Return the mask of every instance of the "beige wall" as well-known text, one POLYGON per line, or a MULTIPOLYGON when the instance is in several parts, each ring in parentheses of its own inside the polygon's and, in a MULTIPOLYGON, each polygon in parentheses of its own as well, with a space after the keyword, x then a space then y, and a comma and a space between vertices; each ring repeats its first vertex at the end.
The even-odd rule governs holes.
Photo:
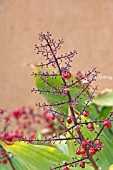
MULTIPOLYGON (((34 44, 38 43, 37 35, 42 31, 44 32, 48 30, 52 32, 53 36, 56 38, 63 38, 65 42, 63 46, 62 52, 68 52, 68 50, 77 49, 78 51, 78 56, 74 60, 72 71, 81 70, 86 71, 92 67, 96 67, 100 70, 102 75, 106 75, 113 76, 113 0, 0 0, 0 106, 10 109, 24 104, 34 106, 36 102, 39 102, 40 100, 39 96, 35 94, 31 94, 30 90, 34 85, 34 79, 30 76, 31 70, 26 64, 37 62, 35 61, 41 61, 41 56, 37 57, 34 51, 34 44)), ((98 83, 100 86, 100 90, 106 87, 113 88, 113 81, 101 79, 99 79, 98 83)))

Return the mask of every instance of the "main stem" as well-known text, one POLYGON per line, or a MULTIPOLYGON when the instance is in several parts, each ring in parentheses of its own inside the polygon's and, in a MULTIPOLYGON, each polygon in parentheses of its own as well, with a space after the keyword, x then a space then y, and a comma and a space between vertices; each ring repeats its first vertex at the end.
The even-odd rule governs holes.
POLYGON ((11 158, 7 155, 6 156, 7 158, 12 169, 12 170, 16 170, 12 162, 11 158))
MULTIPOLYGON (((52 48, 47 38, 44 36, 46 41, 47 42, 51 52, 57 65, 59 72, 61 76, 62 77, 62 72, 56 57, 52 48)), ((89 153, 88 149, 86 148, 85 147, 87 155, 90 161, 90 162, 94 168, 96 170, 98 170, 98 167, 95 162, 91 155, 89 153)), ((77 126, 77 120, 75 116, 74 111, 72 106, 68 106, 70 107, 71 115, 72 115, 75 127, 77 126)), ((84 138, 79 128, 77 128, 77 132, 81 142, 85 139, 84 138)), ((70 103, 72 101, 71 96, 69 91, 67 94, 69 101, 70 103)), ((62 79, 64 83, 65 86, 67 86, 66 81, 62 78, 62 79)))

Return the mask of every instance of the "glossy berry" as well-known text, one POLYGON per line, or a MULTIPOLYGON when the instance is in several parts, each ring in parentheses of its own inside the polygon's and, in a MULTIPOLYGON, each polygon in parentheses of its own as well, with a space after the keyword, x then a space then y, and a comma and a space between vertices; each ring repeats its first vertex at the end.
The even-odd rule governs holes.
POLYGON ((51 115, 51 120, 54 120, 56 118, 54 114, 51 115))
POLYGON ((95 130, 94 129, 94 127, 92 123, 89 127, 88 125, 88 130, 91 131, 95 130))
POLYGON ((72 119, 70 118, 68 118, 67 121, 68 124, 71 124, 72 123, 72 119))
POLYGON ((89 150, 89 154, 93 156, 96 152, 97 151, 93 148, 90 148, 89 150))
POLYGON ((83 148, 79 148, 76 150, 76 154, 81 155, 79 154, 84 154, 85 153, 85 149, 83 148))
POLYGON ((105 121, 101 124, 104 126, 108 128, 111 128, 112 126, 111 122, 110 121, 106 119, 107 120, 103 120, 105 121))
POLYGON ((65 79, 70 79, 71 77, 71 73, 69 72, 62 72, 62 78, 65 79))
POLYGON ((84 111, 83 114, 86 118, 89 114, 89 111, 87 110, 88 111, 84 111))
POLYGON ((85 162, 81 162, 80 165, 81 168, 85 168, 85 162))
POLYGON ((76 154, 80 155, 81 153, 81 148, 79 148, 76 150, 76 154))
POLYGON ((102 148, 103 146, 104 148, 104 144, 102 142, 98 141, 97 143, 96 141, 96 147, 102 148))
POLYGON ((80 148, 80 153, 83 154, 85 153, 85 149, 84 148, 80 148))

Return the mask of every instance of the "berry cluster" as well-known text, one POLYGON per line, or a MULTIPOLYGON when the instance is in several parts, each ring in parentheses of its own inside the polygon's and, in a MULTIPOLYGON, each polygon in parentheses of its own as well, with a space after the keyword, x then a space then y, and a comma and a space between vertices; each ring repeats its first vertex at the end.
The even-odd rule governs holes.
POLYGON ((36 66, 37 72, 33 72, 34 77, 37 77, 43 81, 41 82, 46 84, 46 88, 40 89, 33 89, 32 91, 36 92, 56 95, 60 95, 66 99, 60 101, 53 101, 48 104, 44 103, 45 104, 37 104, 38 107, 43 109, 46 116, 47 114, 47 119, 50 123, 50 127, 54 127, 51 121, 57 121, 62 128, 57 132, 50 137, 48 137, 43 140, 34 140, 40 142, 53 143, 56 141, 63 142, 65 139, 66 143, 70 140, 74 142, 78 146, 79 146, 75 153, 75 157, 72 162, 63 162, 62 164, 56 165, 52 168, 49 169, 53 170, 60 169, 65 170, 69 170, 70 168, 79 164, 81 168, 85 168, 86 164, 91 164, 95 170, 99 169, 97 164, 93 157, 96 153, 100 151, 105 145, 100 141, 100 137, 104 128, 111 128, 112 124, 112 113, 104 120, 96 120, 98 119, 88 121, 81 118, 84 116, 86 118, 91 114, 88 110, 88 106, 95 94, 97 90, 97 86, 93 87, 91 85, 96 79, 99 72, 94 68, 83 75, 79 70, 76 75, 76 79, 73 80, 72 75, 70 69, 73 56, 78 53, 76 50, 72 51, 68 54, 58 56, 58 51, 61 47, 63 41, 62 39, 57 41, 51 38, 51 35, 48 31, 45 35, 44 33, 39 34, 39 39, 41 42, 40 46, 35 45, 35 49, 37 52, 37 54, 41 54, 45 59, 46 62, 36 66), (82 130, 85 126, 87 130, 96 133, 93 140, 87 137, 82 130), (76 108, 79 104, 80 100, 84 95, 87 95, 87 99, 85 102, 83 107, 78 112, 76 108), (58 77, 61 77, 62 82, 60 86, 54 85, 48 80, 51 76, 53 81, 58 77), (73 88, 80 85, 81 87, 77 92, 74 97, 71 92, 73 88), (70 114, 63 112, 63 106, 68 106, 70 114), (57 71, 47 71, 47 68, 52 68, 57 71), (95 131, 96 123, 99 127, 99 131, 95 131), (81 157, 79 160, 76 155, 80 155, 81 157), (67 135, 68 132, 68 137, 67 135))
MULTIPOLYGON (((3 130, 0 133, 0 140, 4 140, 7 144, 10 144, 14 142, 14 141, 18 141, 22 139, 25 139, 25 137, 29 137, 31 141, 32 140, 35 138, 37 130, 37 128, 40 123, 40 117, 37 116, 37 115, 32 108, 27 109, 23 106, 24 107, 20 107, 14 110, 9 113, 7 113, 7 111, 3 109, 0 109, 0 117, 3 121, 4 120, 3 128, 0 128, 3 130), (14 130, 14 126, 16 127, 14 130)), ((1 145, 0 146, 0 163, 5 164, 10 163, 11 166, 13 170, 15 169, 12 163, 12 159, 11 161, 12 155, 10 155, 5 151, 1 145)))

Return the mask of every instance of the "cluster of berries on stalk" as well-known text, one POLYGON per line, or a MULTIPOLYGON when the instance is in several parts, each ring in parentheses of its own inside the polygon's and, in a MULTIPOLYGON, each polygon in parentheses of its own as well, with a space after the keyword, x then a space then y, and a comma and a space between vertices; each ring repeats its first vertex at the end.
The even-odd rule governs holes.
POLYGON ((47 113, 51 120, 56 123, 61 127, 59 131, 55 132, 51 137, 47 137, 42 140, 35 140, 35 142, 55 143, 55 141, 59 141, 60 143, 65 140, 67 144, 70 140, 79 147, 75 151, 75 156, 72 162, 63 162, 62 164, 54 165, 54 167, 51 167, 50 170, 62 169, 63 170, 68 170, 72 167, 79 165, 81 168, 85 168, 86 164, 91 164, 94 169, 98 170, 99 168, 97 163, 93 156, 98 152, 104 147, 104 143, 100 139, 100 137, 104 128, 111 128, 112 124, 112 113, 104 120, 98 120, 96 119, 87 121, 87 117, 91 114, 88 107, 92 100, 97 90, 97 86, 92 87, 91 83, 95 81, 99 72, 94 68, 83 75, 80 71, 76 73, 76 78, 74 80, 70 70, 72 59, 78 52, 75 50, 70 52, 63 55, 58 55, 58 50, 60 50, 61 46, 64 42, 62 38, 57 41, 55 41, 49 31, 45 34, 43 33, 39 34, 39 39, 41 42, 40 46, 35 45, 35 49, 37 52, 37 54, 41 54, 44 58, 46 62, 44 64, 42 61, 40 65, 35 65, 36 71, 32 73, 33 76, 40 79, 45 86, 42 90, 42 88, 36 89, 34 87, 32 91, 50 95, 56 95, 56 101, 49 102, 49 104, 43 103, 45 104, 37 104, 38 107, 44 110, 44 113, 47 113), (94 132, 94 137, 95 138, 91 139, 84 133, 83 128, 86 128, 90 132, 94 132), (59 85, 52 83, 49 78, 53 78, 52 79, 53 83, 58 78, 61 82, 59 85), (79 111, 76 109, 80 102, 83 104, 79 111), (65 98, 57 102, 57 95, 65 98), (73 93, 73 88, 80 86, 77 91, 73 93), (87 96, 87 99, 85 101, 81 101, 83 96, 87 96), (68 107, 69 113, 64 111, 64 107, 68 107), (95 128, 97 123, 99 127, 97 131, 95 128), (78 154, 81 158, 76 157, 78 154), (86 119, 82 119, 84 116, 86 119))

